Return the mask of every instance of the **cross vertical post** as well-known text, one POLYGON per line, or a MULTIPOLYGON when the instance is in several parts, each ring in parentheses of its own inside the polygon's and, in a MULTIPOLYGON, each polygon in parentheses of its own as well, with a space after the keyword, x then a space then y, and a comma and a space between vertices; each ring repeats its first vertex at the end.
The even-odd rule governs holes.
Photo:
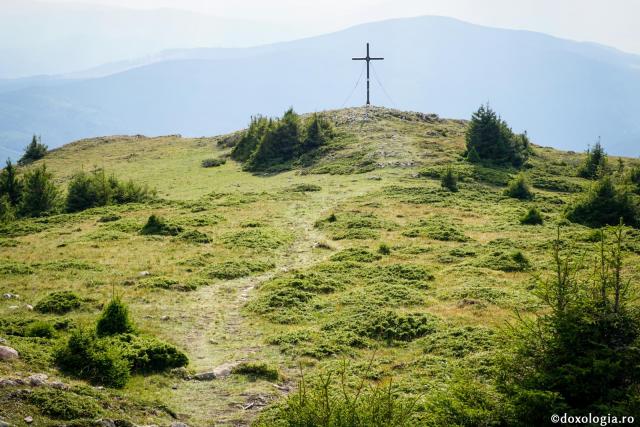
POLYGON ((367 92, 366 105, 369 106, 370 104, 370 61, 375 60, 384 60, 384 58, 378 57, 370 57, 370 47, 368 41, 366 44, 366 57, 351 58, 353 60, 362 61, 362 60, 366 61, 367 71, 367 92))

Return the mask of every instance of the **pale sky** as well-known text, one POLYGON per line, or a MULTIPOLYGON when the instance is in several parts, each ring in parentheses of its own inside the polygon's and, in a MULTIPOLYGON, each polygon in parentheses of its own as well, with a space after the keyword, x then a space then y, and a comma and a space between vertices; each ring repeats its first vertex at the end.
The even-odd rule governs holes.
MULTIPOLYGON (((141 8, 172 8, 195 11, 223 17, 246 19, 256 21, 287 23, 304 23, 309 36, 336 30, 359 23, 396 17, 427 15, 440 15, 454 17, 470 22, 497 27, 532 30, 580 41, 592 41, 615 47, 628 52, 640 53, 640 0, 333 0, 74 0, 75 3, 86 3, 141 8)), ((50 2, 59 2, 63 0, 44 0, 50 2)))

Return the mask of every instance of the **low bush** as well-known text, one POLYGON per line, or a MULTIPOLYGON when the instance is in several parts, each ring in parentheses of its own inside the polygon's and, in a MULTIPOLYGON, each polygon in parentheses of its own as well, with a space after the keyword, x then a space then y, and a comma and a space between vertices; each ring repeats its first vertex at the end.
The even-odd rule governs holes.
POLYGON ((48 322, 42 321, 35 321, 29 325, 26 329, 25 334, 28 337, 51 338, 55 335, 55 330, 52 324, 48 322))
POLYGON ((380 234, 377 230, 373 230, 364 228, 349 228, 351 229, 335 230, 331 235, 332 240, 375 240, 379 238, 380 234))
POLYGON ((332 214, 327 218, 316 221, 315 227, 329 232, 331 239, 336 240, 361 240, 378 239, 380 235, 379 229, 390 229, 395 227, 395 224, 381 219, 370 213, 354 212, 343 212, 339 216, 332 214))
POLYGON ((364 331, 367 336, 376 339, 382 339, 388 341, 411 341, 416 338, 424 336, 435 331, 435 323, 433 318, 424 314, 416 314, 412 313, 406 314, 400 314, 389 312, 379 316, 371 320, 364 331))
POLYGON ((462 248, 456 248, 452 249, 449 251, 449 255, 460 258, 471 257, 477 256, 476 255, 476 251, 472 249, 464 247, 460 247, 462 248))
POLYGON ((189 360, 185 354, 172 345, 154 338, 134 335, 134 334, 127 333, 112 336, 103 340, 107 347, 117 348, 120 354, 128 363, 133 373, 145 373, 162 372, 171 369, 186 366, 189 360))
POLYGON ((447 177, 449 169, 451 169, 451 174, 459 182, 468 182, 473 181, 499 186, 506 186, 510 179, 509 173, 512 169, 505 167, 488 167, 478 163, 473 164, 457 165, 454 167, 449 165, 445 166, 441 165, 430 166, 420 170, 418 176, 435 179, 440 179, 442 184, 442 179, 447 177))
POLYGON ((522 200, 529 200, 533 198, 533 194, 525 177, 523 174, 519 174, 514 180, 510 181, 506 190, 505 191, 505 195, 514 198, 522 200))
POLYGON ((125 385, 131 373, 143 373, 160 372, 170 369, 188 365, 188 359, 185 354, 172 345, 151 337, 138 336, 130 333, 132 328, 126 314, 126 308, 119 300, 114 299, 105 310, 98 324, 99 336, 95 331, 80 329, 73 331, 65 346, 58 349, 54 356, 56 363, 63 371, 94 383, 119 388, 125 385))
POLYGON ((497 426, 534 425, 527 423, 520 424, 515 421, 512 407, 506 397, 490 385, 479 381, 474 378, 470 378, 470 373, 456 373, 454 379, 428 395, 425 407, 428 421, 424 425, 433 426, 497 426))
POLYGON ((180 233, 178 237, 182 240, 192 243, 205 244, 212 242, 212 238, 206 234, 197 230, 191 230, 180 233))
POLYGON ((310 315, 309 308, 313 306, 312 300, 317 296, 348 289, 347 293, 341 294, 339 305, 360 305, 364 299, 373 305, 401 305, 422 304, 424 300, 423 290, 429 288, 429 284, 434 278, 428 269, 420 265, 406 264, 374 265, 366 262, 353 261, 356 259, 370 259, 370 255, 381 256, 377 254, 355 252, 357 257, 353 259, 353 252, 347 251, 339 255, 348 254, 349 260, 325 262, 303 272, 295 272, 268 281, 261 285, 258 297, 249 303, 249 308, 277 323, 296 323, 310 315))
POLYGON ((381 243, 378 248, 378 253, 382 255, 389 255, 391 254, 391 250, 390 246, 385 243, 381 243))
POLYGON ((269 338, 267 342, 272 345, 289 346, 295 346, 301 343, 310 341, 314 335, 310 331, 306 330, 296 330, 280 333, 269 338))
POLYGON ((427 336, 420 341, 423 346, 425 352, 441 356, 457 358, 464 357, 472 353, 493 350, 496 346, 496 334, 491 330, 483 327, 463 326, 461 327, 445 328, 427 336))
POLYGON ((377 311, 363 308, 355 311, 352 315, 337 320, 324 326, 322 329, 333 332, 342 330, 351 332, 357 335, 379 340, 390 342, 397 341, 410 341, 436 331, 436 320, 432 317, 425 314, 413 313, 398 313, 388 310, 381 310, 377 311))
POLYGON ((372 270, 373 274, 379 279, 391 283, 397 281, 404 281, 420 283, 434 280, 434 277, 426 266, 411 264, 391 264, 379 267, 372 270))
POLYGON ((19 243, 18 241, 14 239, 4 238, 0 238, 0 248, 5 247, 3 248, 16 247, 20 244, 19 243))
POLYGON ((520 219, 520 223, 524 225, 543 225, 544 221, 543 217, 540 211, 535 207, 530 207, 527 211, 520 219))
POLYGON ((105 215, 100 217, 97 222, 101 223, 114 222, 120 220, 122 217, 120 215, 114 214, 107 214, 105 215))
POLYGON ((260 296, 249 303, 248 307, 253 311, 260 314, 277 323, 295 323, 309 315, 308 304, 316 295, 329 294, 344 288, 350 282, 344 275, 344 269, 357 270, 356 263, 332 263, 319 266, 315 269, 309 271, 290 274, 284 277, 279 277, 266 282, 260 287, 260 296))
POLYGON ((348 372, 348 368, 345 364, 336 371, 325 371, 315 378, 309 380, 303 375, 295 392, 291 394, 281 403, 263 412, 255 424, 260 427, 277 426, 352 427, 357 426, 380 427, 396 427, 417 425, 416 413, 417 401, 403 398, 390 381, 381 381, 369 384, 364 378, 353 378, 348 372))
POLYGON ((534 176, 532 179, 532 183, 533 187, 544 190, 557 192, 576 193, 582 191, 582 187, 581 186, 570 181, 565 179, 559 178, 544 175, 542 176, 534 176))
MULTIPOLYGON (((313 293, 291 286, 288 281, 278 281, 274 282, 269 282, 261 296, 249 304, 249 307, 258 314, 269 314, 280 311, 290 310, 301 311, 304 307, 306 303, 314 297, 313 293)), ((275 317, 270 316, 272 320, 276 321, 275 317)))
POLYGON ((473 169, 472 175, 474 180, 492 185, 499 186, 507 186, 511 178, 509 173, 510 169, 491 167, 487 167, 476 164, 473 169))
POLYGON ((232 261, 227 261, 212 265, 205 271, 209 277, 225 280, 230 280, 248 276, 252 274, 266 271, 276 267, 272 262, 240 260, 234 260, 232 261))
POLYGON ((514 250, 512 251, 496 251, 483 258, 480 262, 481 266, 500 271, 509 272, 520 272, 529 270, 530 267, 530 263, 526 256, 519 250, 514 250))
POLYGON ((264 225, 262 222, 258 221, 246 221, 242 223, 241 222, 241 227, 244 228, 257 228, 264 227, 264 225))
POLYGON ((180 281, 176 279, 162 276, 158 276, 154 277, 146 278, 140 281, 140 286, 151 288, 162 289, 172 291, 188 292, 193 291, 202 286, 206 286, 207 282, 203 279, 190 279, 186 281, 180 281))
POLYGON ((263 362, 245 362, 238 365, 232 369, 232 374, 238 374, 247 376, 253 379, 262 379, 270 381, 277 381, 282 378, 278 369, 263 362))
POLYGON ((106 306, 96 324, 96 331, 99 336, 105 336, 132 332, 134 328, 129 316, 128 308, 120 299, 116 297, 106 306))
POLYGON ((54 358, 59 368, 65 372, 96 384, 119 388, 124 387, 129 378, 131 367, 129 361, 125 360, 118 348, 108 346, 102 341, 97 338, 94 331, 80 329, 73 332, 69 338, 67 344, 56 351, 54 358))
POLYGON ((290 189, 290 191, 295 192, 317 192, 322 190, 322 187, 318 185, 314 184, 298 184, 290 189))
POLYGON ((100 265, 89 263, 84 261, 76 260, 58 260, 44 263, 39 265, 38 266, 44 269, 52 271, 60 271, 76 270, 85 271, 100 271, 101 269, 100 265))
POLYGON ((421 220, 402 233, 403 236, 411 238, 422 237, 426 237, 434 240, 464 242, 468 241, 469 239, 461 230, 445 221, 438 219, 431 220, 421 220))
POLYGON ((145 235, 154 235, 175 236, 181 233, 184 230, 180 226, 168 223, 165 219, 154 214, 149 217, 147 222, 140 231, 140 234, 145 235))
POLYGON ((28 401, 39 409, 42 414, 55 419, 66 420, 93 419, 97 418, 102 413, 102 409, 98 404, 95 398, 78 394, 71 391, 61 390, 43 387, 39 387, 32 390, 27 396, 28 401))
POLYGON ((6 335, 19 336, 27 336, 27 329, 33 324, 38 321, 31 318, 26 318, 15 316, 7 316, 0 317, 0 330, 2 330, 2 333, 6 335))
POLYGON ((268 250, 275 250, 288 243, 290 240, 289 236, 270 228, 263 227, 265 228, 256 228, 248 229, 237 232, 232 232, 222 235, 222 242, 229 247, 241 247, 253 249, 268 250))
POLYGON ((335 254, 329 259, 332 261, 337 261, 342 262, 346 261, 359 262, 370 263, 381 259, 381 255, 370 252, 367 248, 357 248, 349 248, 335 254))
POLYGON ((522 311, 528 311, 532 312, 540 307, 539 301, 528 291, 523 291, 510 287, 502 287, 478 280, 453 288, 441 289, 438 293, 438 298, 449 300, 457 301, 459 307, 463 307, 471 305, 477 308, 481 308, 485 307, 489 304, 508 309, 516 308, 522 311))
POLYGON ((26 275, 33 274, 34 272, 33 268, 26 264, 18 262, 12 261, 6 261, 0 260, 0 275, 26 275))
POLYGON ((207 168, 218 167, 223 165, 226 163, 226 159, 222 158, 212 158, 208 159, 202 160, 201 165, 203 168, 207 168))
POLYGON ((81 298, 71 291, 59 291, 51 293, 37 303, 34 308, 37 311, 41 313, 46 313, 65 314, 80 307, 82 302, 81 298))

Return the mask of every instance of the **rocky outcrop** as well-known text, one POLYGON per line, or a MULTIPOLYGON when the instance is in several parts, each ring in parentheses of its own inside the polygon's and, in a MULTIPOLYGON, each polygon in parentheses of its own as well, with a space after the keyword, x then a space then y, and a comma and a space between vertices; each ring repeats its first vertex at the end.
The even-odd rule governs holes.
POLYGON ((0 360, 5 361, 13 360, 19 358, 19 354, 18 351, 10 347, 6 346, 0 346, 0 360))

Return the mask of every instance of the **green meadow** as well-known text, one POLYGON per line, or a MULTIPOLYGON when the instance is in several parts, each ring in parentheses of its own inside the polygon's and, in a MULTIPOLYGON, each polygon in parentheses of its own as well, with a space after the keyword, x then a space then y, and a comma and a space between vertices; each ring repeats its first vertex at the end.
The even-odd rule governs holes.
MULTIPOLYGON (((381 108, 354 108, 321 113, 335 127, 335 136, 312 156, 280 172, 251 172, 229 157, 238 134, 202 138, 119 136, 82 140, 49 152, 45 158, 22 168, 20 174, 43 163, 63 190, 76 172, 100 169, 156 190, 154 199, 145 202, 106 206, 0 224, 0 293, 12 296, 0 299, 0 339, 20 353, 18 360, 0 362, 0 378, 22 378, 42 372, 65 387, 14 385, 0 386, 0 418, 19 426, 27 416, 33 417, 34 425, 94 425, 97 419, 117 420, 122 425, 169 425, 180 422, 193 426, 279 425, 278 407, 303 386, 331 373, 345 388, 356 389, 362 380, 369 386, 391 387, 395 396, 411 408, 405 425, 455 425, 498 425, 507 425, 495 384, 514 326, 548 311, 537 291, 539 280, 554 271, 552 244, 558 231, 576 254, 592 254, 599 241, 594 229, 566 220, 566 210, 592 186, 594 181, 577 176, 586 154, 560 151, 535 145, 524 168, 471 163, 464 158, 467 122, 381 108), (125 303, 137 334, 172 345, 189 358, 186 366, 155 371, 133 371, 123 387, 102 386, 58 366, 55 355, 77 328, 92 327, 114 295, 125 303), (523 173, 534 197, 520 200, 504 193, 508 183, 523 173), (141 233, 152 214, 161 219, 167 233, 141 233), (450 168, 458 179, 456 192, 442 187, 440 178, 450 168), (521 219, 534 206, 542 218, 542 224, 522 224, 521 219), (73 294, 78 299, 50 301, 60 290, 73 294), (201 164, 207 159, 226 159, 206 167, 201 164), (215 378, 198 379, 200 374, 215 372, 215 378)), ((626 226, 624 275, 633 282, 639 279, 640 233, 626 226)), ((626 168, 640 165, 637 160, 624 158, 626 168)))

